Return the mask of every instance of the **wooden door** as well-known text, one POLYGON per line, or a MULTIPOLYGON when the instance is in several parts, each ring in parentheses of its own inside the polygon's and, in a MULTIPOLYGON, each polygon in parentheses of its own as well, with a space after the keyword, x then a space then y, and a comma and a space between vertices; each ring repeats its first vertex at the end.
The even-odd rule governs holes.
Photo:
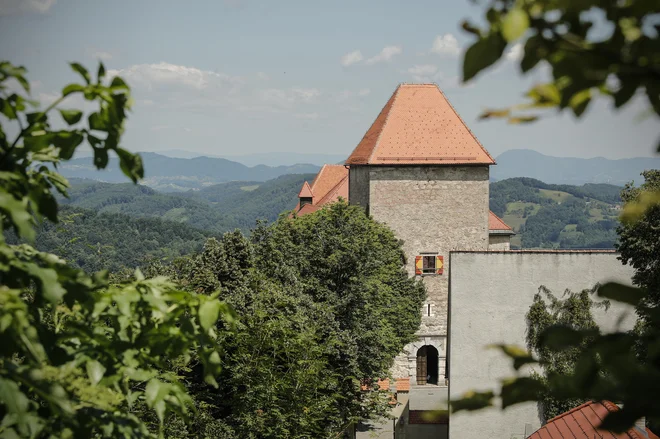
POLYGON ((416 366, 417 378, 416 380, 418 385, 425 385, 427 382, 427 351, 426 346, 424 346, 418 350, 417 357, 417 364, 416 366))

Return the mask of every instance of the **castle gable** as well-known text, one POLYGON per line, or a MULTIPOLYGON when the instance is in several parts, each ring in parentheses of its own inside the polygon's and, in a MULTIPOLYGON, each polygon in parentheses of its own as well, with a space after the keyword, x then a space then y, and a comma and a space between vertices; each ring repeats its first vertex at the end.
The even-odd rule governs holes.
POLYGON ((401 84, 396 90, 363 138, 346 162, 347 165, 394 165, 398 164, 473 165, 492 165, 496 162, 479 142, 454 109, 436 84, 401 84))

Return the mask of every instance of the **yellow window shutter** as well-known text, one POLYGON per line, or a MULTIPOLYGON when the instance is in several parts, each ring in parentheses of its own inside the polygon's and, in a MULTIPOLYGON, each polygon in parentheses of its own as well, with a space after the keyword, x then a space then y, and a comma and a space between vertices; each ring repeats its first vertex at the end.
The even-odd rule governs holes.
POLYGON ((416 256, 415 259, 415 274, 417 275, 421 275, 422 273, 423 263, 422 256, 416 256))
POLYGON ((442 275, 443 273, 444 262, 443 261, 443 256, 436 256, 436 272, 438 275, 442 275))

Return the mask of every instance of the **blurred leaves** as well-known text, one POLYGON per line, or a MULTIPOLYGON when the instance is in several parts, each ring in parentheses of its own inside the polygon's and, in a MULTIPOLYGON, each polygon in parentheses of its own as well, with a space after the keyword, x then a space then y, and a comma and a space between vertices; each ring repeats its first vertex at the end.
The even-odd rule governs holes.
POLYGON ((513 44, 524 44, 524 54, 518 61, 522 73, 527 73, 540 64, 549 67, 553 78, 543 86, 556 88, 556 98, 549 100, 532 89, 526 96, 528 101, 525 105, 486 111, 483 118, 506 118, 512 123, 535 121, 547 109, 571 110, 576 118, 582 117, 594 97, 600 96, 612 99, 615 109, 624 106, 638 91, 646 93, 650 106, 656 114, 660 116, 660 60, 658 56, 660 36, 656 29, 641 24, 652 22, 652 17, 659 11, 656 0, 631 0, 624 2, 615 2, 540 0, 488 0, 484 6, 487 25, 482 29, 466 21, 462 25, 464 30, 477 38, 467 50, 463 62, 463 81, 468 81, 501 59, 507 48, 511 49, 513 44), (591 37, 592 28, 604 25, 598 21, 601 15, 612 27, 612 32, 597 40, 591 37))
POLYGON ((99 65, 97 84, 92 84, 89 72, 80 64, 72 63, 71 68, 83 78, 85 84, 70 84, 64 88, 62 96, 42 111, 27 112, 32 101, 15 93, 7 95, 7 81, 14 78, 29 93, 25 69, 0 61, 0 111, 17 126, 15 139, 9 140, 0 128, 0 267, 0 372, 0 437, 69 437, 152 437, 154 432, 129 409, 139 403, 154 411, 161 424, 171 414, 186 418, 191 406, 190 398, 176 376, 168 372, 170 362, 198 349, 202 372, 211 379, 220 372, 217 333, 211 328, 225 315, 228 322, 234 318, 230 309, 215 296, 205 296, 179 290, 165 278, 146 279, 137 271, 134 279, 110 286, 104 271, 90 276, 54 255, 37 251, 29 245, 8 245, 4 235, 11 230, 26 241, 34 241, 37 221, 58 221, 58 207, 53 191, 66 195, 68 181, 55 171, 59 162, 70 158, 85 139, 94 149, 94 163, 99 169, 107 166, 109 152, 117 153, 123 172, 135 182, 144 175, 141 158, 119 147, 130 100, 128 88, 122 79, 113 78, 109 86, 103 85, 104 67, 99 65), (57 108, 71 94, 81 94, 86 100, 98 103, 98 109, 85 119, 82 110, 57 108), (57 109, 64 122, 78 128, 53 130, 48 116, 57 109))

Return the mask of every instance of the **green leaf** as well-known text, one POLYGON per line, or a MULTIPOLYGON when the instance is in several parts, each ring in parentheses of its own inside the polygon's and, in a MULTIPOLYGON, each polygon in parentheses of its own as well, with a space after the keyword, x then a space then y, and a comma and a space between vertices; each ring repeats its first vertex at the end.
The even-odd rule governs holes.
POLYGON ((519 8, 514 8, 508 12, 502 21, 502 35, 507 42, 512 42, 522 37, 529 27, 530 23, 529 18, 526 12, 519 8))
POLYGON ((524 49, 524 54, 520 64, 521 69, 524 74, 529 71, 537 65, 542 58, 543 51, 543 47, 541 45, 543 41, 541 37, 537 35, 531 37, 526 41, 524 49))
POLYGON ((63 288, 58 279, 57 272, 51 268, 44 268, 40 267, 35 264, 26 264, 26 271, 37 280, 44 297, 48 302, 55 303, 59 302, 66 293, 66 290, 63 288))
POLYGON ((139 154, 133 154, 126 150, 119 147, 116 151, 119 157, 120 161, 120 167, 123 173, 131 179, 135 183, 140 179, 144 178, 144 170, 142 160, 139 154))
POLYGON ((199 316, 200 324, 205 331, 208 331, 217 322, 222 305, 220 301, 216 300, 207 300, 200 306, 199 311, 199 316))
POLYGON ((522 124, 531 123, 536 121, 540 118, 539 117, 535 115, 530 115, 532 116, 523 116, 511 117, 507 120, 509 124, 522 124))
POLYGON ((60 109, 59 111, 63 118, 67 123, 68 125, 72 125, 78 123, 81 119, 83 114, 82 111, 78 110, 68 109, 70 110, 64 109, 60 109))
POLYGON ((63 97, 65 97, 73 93, 85 91, 85 87, 79 84, 69 84, 63 88, 62 93, 63 97))
POLYGON ((105 76, 106 72, 104 65, 101 61, 99 64, 99 65, 97 73, 97 84, 101 84, 102 80, 105 76))
POLYGON ((638 88, 638 82, 632 79, 624 81, 619 89, 619 90, 614 93, 614 97, 615 107, 619 108, 626 104, 634 95, 638 88))
POLYGON ((597 292, 599 296, 605 298, 620 302, 626 303, 635 306, 647 295, 642 289, 614 282, 608 282, 598 288, 597 292))
POLYGON ((102 364, 95 360, 87 361, 86 366, 87 375, 94 386, 95 385, 98 384, 103 377, 106 371, 106 369, 102 364))
POLYGON ((540 335, 539 340, 539 344, 546 348, 556 351, 561 351, 578 345, 585 339, 585 334, 581 331, 576 330, 564 325, 553 325, 544 330, 540 335))
POLYGON ((618 411, 610 412, 605 418, 600 426, 600 429, 607 430, 617 433, 624 433, 630 429, 643 414, 639 414, 629 410, 626 410, 624 405, 624 408, 618 411))
POLYGON ((505 408, 515 404, 530 401, 538 401, 545 390, 545 386, 540 380, 529 377, 521 377, 510 380, 507 380, 503 382, 501 393, 502 404, 502 408, 505 408))
POLYGON ((569 104, 573 111, 576 117, 580 117, 584 112, 588 106, 591 100, 591 89, 585 89, 573 95, 570 100, 569 104))
POLYGON ((89 73, 81 64, 77 63, 73 62, 75 63, 70 63, 71 68, 76 72, 80 74, 88 85, 91 83, 91 78, 89 73))
POLYGON ((499 344, 495 344, 488 347, 501 350, 505 355, 514 360, 513 366, 515 370, 519 370, 523 365, 528 364, 537 363, 537 360, 531 356, 529 352, 525 349, 518 346, 513 345, 499 344))
POLYGON ((20 201, 16 199, 10 194, 0 189, 0 210, 5 212, 9 217, 12 224, 20 236, 33 242, 35 236, 35 232, 32 225, 32 217, 27 209, 27 200, 20 201))
POLYGON ((450 409, 452 413, 465 410, 470 411, 480 410, 481 409, 492 406, 492 401, 494 397, 494 393, 492 391, 482 392, 477 392, 471 391, 464 394, 460 399, 451 401, 450 404, 450 409))
POLYGON ((492 33, 488 36, 480 39, 475 43, 466 51, 463 63, 463 81, 465 82, 471 79, 481 71, 490 66, 500 59, 506 46, 506 42, 499 33, 492 33))

